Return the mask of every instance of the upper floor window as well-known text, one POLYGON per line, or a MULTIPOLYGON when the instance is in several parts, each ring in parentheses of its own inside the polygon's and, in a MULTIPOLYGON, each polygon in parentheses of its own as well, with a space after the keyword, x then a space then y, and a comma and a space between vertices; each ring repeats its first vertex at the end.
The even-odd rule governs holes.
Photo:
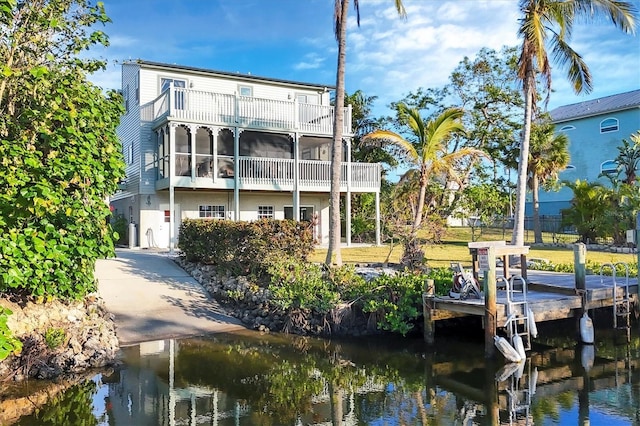
MULTIPOLYGON (((171 78, 161 78, 161 83, 160 92, 162 93, 169 89, 171 83, 173 83, 173 87, 182 89, 186 88, 186 80, 175 79, 171 78)), ((172 95, 174 98, 174 107, 177 109, 185 109, 185 95, 184 91, 177 91, 172 95)))
POLYGON ((297 94, 296 97, 299 103, 313 104, 315 105, 319 104, 319 98, 317 95, 303 94, 297 94))
POLYGON ((271 218, 275 217, 274 216, 274 207, 272 206, 258 206, 258 219, 271 218))
POLYGON ((608 118, 600 122, 600 133, 605 133, 617 131, 619 130, 619 123, 618 119, 614 118, 608 118))
POLYGON ((239 96, 248 97, 252 97, 253 95, 253 90, 252 86, 240 85, 239 84, 238 89, 239 96))
POLYGON ((618 166, 616 162, 612 160, 610 160, 603 162, 600 167, 601 173, 606 174, 607 174, 617 173, 617 170, 618 166))
POLYGON ((575 128, 575 126, 571 125, 567 125, 560 128, 560 131, 567 131, 574 130, 575 128))
POLYGON ((199 205, 199 218, 208 218, 225 219, 225 205, 199 205))

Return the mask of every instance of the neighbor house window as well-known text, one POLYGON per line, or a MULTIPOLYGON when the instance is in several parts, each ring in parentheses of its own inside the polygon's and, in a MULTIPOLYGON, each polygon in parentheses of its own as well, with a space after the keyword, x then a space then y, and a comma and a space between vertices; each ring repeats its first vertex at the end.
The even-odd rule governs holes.
POLYGON ((164 222, 166 223, 170 223, 170 210, 164 210, 164 222))
POLYGON ((225 219, 225 207, 222 205, 199 205, 199 218, 208 218, 225 219))
POLYGON ((567 125, 560 128, 560 131, 568 131, 576 129, 574 128, 576 127, 571 125, 567 125))
POLYGON ((606 174, 610 174, 617 173, 617 164, 614 160, 609 160, 602 163, 600 169, 601 167, 601 173, 606 174))
POLYGON ((242 85, 238 86, 238 92, 240 96, 247 97, 252 97, 253 95, 253 91, 251 86, 247 86, 242 85))
POLYGON ((600 123, 600 133, 605 133, 617 131, 619 130, 619 123, 618 119, 613 118, 609 118, 604 120, 600 123))
POLYGON ((258 218, 260 219, 269 218, 273 218, 274 216, 274 207, 272 206, 258 206, 258 218))

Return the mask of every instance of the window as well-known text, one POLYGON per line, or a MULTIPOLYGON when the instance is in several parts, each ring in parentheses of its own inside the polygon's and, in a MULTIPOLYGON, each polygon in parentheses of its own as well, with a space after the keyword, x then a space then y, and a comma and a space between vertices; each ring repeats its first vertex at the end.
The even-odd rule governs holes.
POLYGON ((296 97, 299 103, 314 104, 319 104, 319 98, 317 95, 303 94, 297 94, 296 97))
POLYGON ((164 210, 164 222, 166 223, 170 223, 170 210, 164 210))
POLYGON ((618 170, 616 161, 611 160, 609 160, 602 163, 600 168, 602 174, 612 174, 617 173, 618 170))
POLYGON ((258 206, 258 219, 271 218, 275 217, 274 216, 274 207, 272 206, 258 206))
POLYGON ((568 131, 576 129, 574 128, 576 127, 571 125, 567 125, 560 128, 560 131, 568 131))
POLYGON ((238 86, 238 92, 240 96, 247 97, 252 97, 253 95, 253 91, 251 86, 247 86, 242 85, 238 86))
POLYGON ((612 118, 608 118, 600 122, 600 133, 605 133, 618 131, 619 127, 619 124, 618 119, 612 118))
POLYGON ((208 218, 225 219, 225 207, 222 205, 199 205, 199 218, 208 218))
POLYGON ((133 157, 133 151, 134 153, 133 147, 133 143, 130 143, 128 146, 127 160, 128 164, 132 164, 134 162, 133 157))
POLYGON ((174 99, 174 107, 177 109, 185 109, 185 96, 186 80, 182 80, 170 78, 161 78, 161 83, 160 92, 162 93, 169 89, 171 83, 172 83, 175 90, 173 95, 174 99))
POLYGON ((123 93, 124 103, 125 113, 126 115, 129 111, 129 86, 127 85, 124 89, 123 93))

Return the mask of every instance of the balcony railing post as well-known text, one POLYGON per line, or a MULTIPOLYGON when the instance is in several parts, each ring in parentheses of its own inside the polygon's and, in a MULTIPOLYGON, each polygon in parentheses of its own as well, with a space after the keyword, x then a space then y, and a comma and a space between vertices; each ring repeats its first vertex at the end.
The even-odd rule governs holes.
POLYGON ((175 110, 174 101, 175 97, 174 88, 174 84, 172 80, 169 84, 168 97, 167 96, 168 106, 169 116, 174 116, 174 108, 175 110))
POLYGON ((293 110, 294 120, 294 129, 299 129, 300 127, 300 110, 298 98, 296 97, 293 102, 294 112, 293 110))

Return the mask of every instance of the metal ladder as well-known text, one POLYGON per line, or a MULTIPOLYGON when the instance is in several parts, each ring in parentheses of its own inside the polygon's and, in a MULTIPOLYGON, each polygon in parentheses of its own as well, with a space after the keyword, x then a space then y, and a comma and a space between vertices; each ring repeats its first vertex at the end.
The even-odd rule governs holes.
POLYGON ((631 305, 629 287, 629 269, 628 264, 621 262, 614 263, 607 263, 602 265, 600 269, 600 274, 601 284, 604 284, 604 277, 603 273, 606 268, 610 268, 612 272, 613 289, 613 293, 612 297, 613 301, 613 325, 615 329, 624 329, 629 330, 630 324, 631 305), (625 272, 625 280, 624 285, 618 285, 616 273, 617 273, 616 268, 620 265, 623 267, 625 272), (619 325, 619 321, 623 321, 623 325, 619 325), (621 290, 618 290, 619 286, 621 290))
POLYGON ((522 339, 523 344, 526 351, 531 350, 531 342, 529 322, 529 308, 527 298, 528 293, 526 280, 522 276, 514 275, 508 280, 502 276, 498 279, 506 283, 507 311, 507 321, 505 325, 507 329, 512 345, 514 335, 519 334, 522 339), (521 290, 515 290, 516 281, 521 283, 521 290), (513 297, 517 294, 522 294, 522 298, 513 297))

